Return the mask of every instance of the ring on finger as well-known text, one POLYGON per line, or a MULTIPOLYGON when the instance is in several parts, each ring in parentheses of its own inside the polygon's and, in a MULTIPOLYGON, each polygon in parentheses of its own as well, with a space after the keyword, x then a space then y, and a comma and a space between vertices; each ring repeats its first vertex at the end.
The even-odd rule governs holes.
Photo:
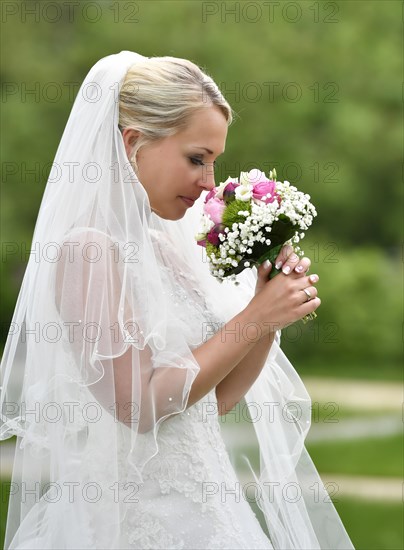
POLYGON ((312 298, 311 292, 306 288, 301 290, 306 294, 307 298, 306 302, 310 301, 312 298))

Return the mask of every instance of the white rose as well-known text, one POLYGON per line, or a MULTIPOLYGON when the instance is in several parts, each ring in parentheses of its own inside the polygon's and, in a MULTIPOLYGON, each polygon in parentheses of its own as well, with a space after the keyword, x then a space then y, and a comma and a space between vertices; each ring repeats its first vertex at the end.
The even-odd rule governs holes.
POLYGON ((204 215, 201 220, 201 224, 199 230, 200 231, 197 236, 197 240, 202 240, 206 235, 213 227, 215 225, 213 221, 211 219, 204 215))
POLYGON ((252 196, 252 185, 247 185, 243 184, 245 185, 241 185, 235 189, 235 195, 236 199, 247 202, 251 200, 252 196))
POLYGON ((215 224, 214 223, 210 218, 205 215, 202 215, 200 223, 199 231, 195 236, 195 240, 200 241, 205 239, 207 234, 212 228, 215 224))

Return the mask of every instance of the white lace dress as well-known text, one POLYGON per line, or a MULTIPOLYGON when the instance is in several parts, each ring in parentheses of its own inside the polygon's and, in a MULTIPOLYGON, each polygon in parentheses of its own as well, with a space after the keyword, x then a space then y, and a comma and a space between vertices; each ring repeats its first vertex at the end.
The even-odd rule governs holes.
MULTIPOLYGON (((139 549, 201 549, 273 549, 272 545, 259 523, 243 493, 242 486, 231 463, 222 436, 217 412, 216 389, 212 389, 206 396, 180 414, 163 421, 158 434, 159 453, 146 464, 144 471, 144 483, 136 493, 137 504, 128 510, 122 535, 121 547, 139 549)), ((187 316, 188 335, 191 349, 193 339, 200 339, 201 322, 218 322, 207 308, 202 295, 195 286, 190 270, 173 269, 173 257, 170 253, 170 265, 161 266, 173 283, 173 308, 178 310, 178 314, 187 316)))

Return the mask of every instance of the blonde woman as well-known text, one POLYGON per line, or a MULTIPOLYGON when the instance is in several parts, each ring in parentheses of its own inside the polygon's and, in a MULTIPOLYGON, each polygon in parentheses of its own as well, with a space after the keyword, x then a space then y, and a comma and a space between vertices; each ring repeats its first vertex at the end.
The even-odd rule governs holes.
POLYGON ((232 110, 211 78, 191 61, 170 57, 148 58, 126 51, 102 59, 93 66, 80 88, 64 132, 43 197, 33 239, 44 252, 42 261, 28 264, 3 357, 2 439, 15 435, 17 439, 5 548, 190 549, 353 548, 325 489, 320 490, 320 503, 308 489, 320 479, 303 445, 310 422, 310 400, 301 381, 279 347, 281 329, 317 309, 320 304, 315 285, 319 277, 306 275, 311 260, 299 257, 287 246, 278 255, 285 271, 268 283, 268 265, 240 277, 240 286, 220 285, 213 279, 193 237, 205 193, 214 187, 214 164, 225 149, 228 126, 232 121, 232 110), (263 414, 255 426, 262 467, 256 479, 267 528, 261 527, 241 489, 221 435, 219 418, 243 399, 265 410, 267 401, 281 406, 298 400, 302 415, 287 424, 274 406, 270 422, 263 414), (301 499, 285 498, 285 484, 295 483, 301 492, 301 499), (254 324, 258 337, 246 338, 243 329, 254 324))

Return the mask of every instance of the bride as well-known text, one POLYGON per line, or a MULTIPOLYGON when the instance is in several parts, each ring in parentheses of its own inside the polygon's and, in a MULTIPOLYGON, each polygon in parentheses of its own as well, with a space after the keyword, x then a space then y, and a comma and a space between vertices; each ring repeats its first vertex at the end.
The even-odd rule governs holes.
POLYGON ((16 447, 5 542, 5 549, 219 549, 354 548, 305 448, 304 441, 310 425, 310 399, 300 378, 280 348, 281 329, 319 308, 315 275, 307 276, 311 260, 298 257, 290 246, 283 247, 275 264, 284 271, 268 282, 271 265, 261 265, 256 273, 249 269, 239 276, 240 284, 219 283, 210 275, 208 265, 194 239, 206 191, 214 188, 214 162, 223 152, 233 112, 210 77, 189 61, 171 57, 146 58, 127 50, 101 59, 92 67, 78 92, 48 179, 32 240, 41 251, 41 260, 28 262, 2 359, 1 440, 16 435, 16 447), (220 432, 219 417, 230 411, 243 399, 262 414, 253 424, 260 455, 260 473, 252 472, 269 534, 265 533, 242 492, 220 432))

